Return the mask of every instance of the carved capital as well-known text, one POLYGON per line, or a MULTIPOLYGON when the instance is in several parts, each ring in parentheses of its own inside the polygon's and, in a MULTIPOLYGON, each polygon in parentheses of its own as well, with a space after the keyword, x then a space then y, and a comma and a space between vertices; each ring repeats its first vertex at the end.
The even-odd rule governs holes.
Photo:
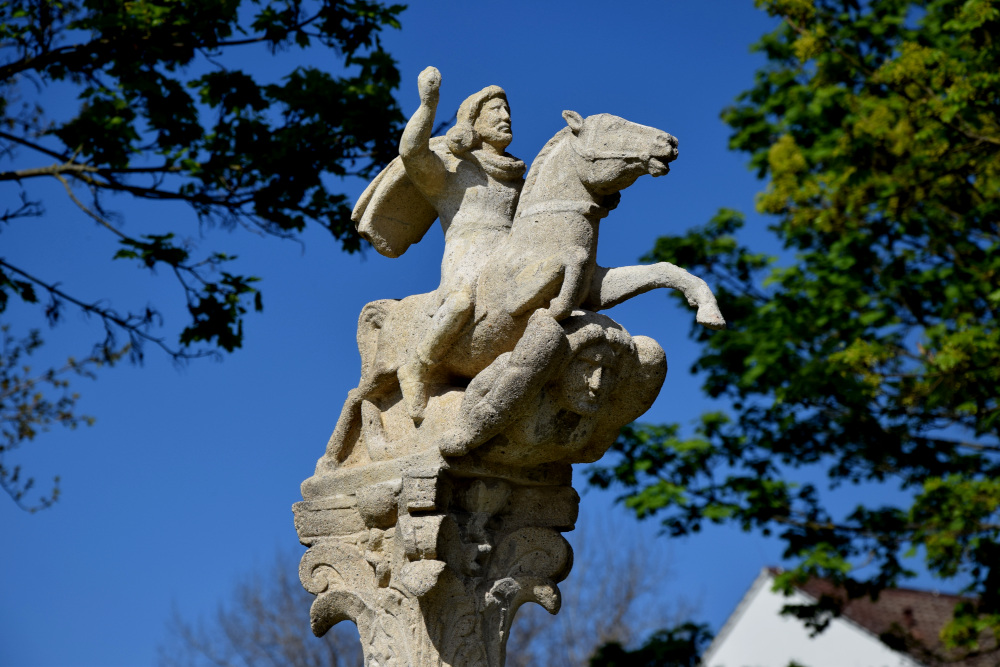
MULTIPOLYGON (((396 460, 390 479, 374 481, 353 475, 349 469, 327 474, 321 489, 335 493, 297 503, 293 509, 300 540, 309 547, 301 562, 300 575, 304 587, 317 596, 310 613, 313 631, 320 636, 341 620, 357 623, 370 664, 433 667, 448 665, 502 665, 506 640, 516 609, 525 602, 536 602, 554 614, 559 609, 558 583, 568 574, 572 560, 571 548, 559 532, 573 527, 580 498, 569 484, 569 468, 552 467, 547 476, 488 465, 470 458, 466 461, 438 459, 437 467, 420 466, 426 459, 396 460)), ((391 475, 387 467, 381 477, 391 475)))

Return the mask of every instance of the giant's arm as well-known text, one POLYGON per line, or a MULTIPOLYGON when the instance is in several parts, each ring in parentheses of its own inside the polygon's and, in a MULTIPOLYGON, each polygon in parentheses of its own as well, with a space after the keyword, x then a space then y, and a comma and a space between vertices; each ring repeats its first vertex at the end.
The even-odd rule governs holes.
POLYGON ((565 333, 560 324, 546 312, 539 310, 532 314, 524 333, 512 352, 503 354, 470 382, 455 426, 439 438, 439 448, 445 456, 461 455, 482 444, 500 432, 517 418, 535 401, 544 384, 549 381, 558 364, 565 354, 568 345, 565 333))
POLYGON ((400 143, 400 155, 409 178, 425 193, 438 193, 444 188, 447 173, 439 156, 431 150, 429 144, 439 97, 440 73, 435 67, 428 67, 418 76, 418 91, 420 95, 421 103, 406 125, 400 143))

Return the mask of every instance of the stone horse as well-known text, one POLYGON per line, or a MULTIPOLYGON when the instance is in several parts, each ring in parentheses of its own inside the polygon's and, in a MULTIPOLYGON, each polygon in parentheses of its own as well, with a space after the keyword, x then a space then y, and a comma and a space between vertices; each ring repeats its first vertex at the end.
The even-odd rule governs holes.
MULTIPOLYGON (((600 114, 584 118, 575 112, 563 112, 567 125, 544 146, 529 170, 508 238, 491 253, 477 281, 475 315, 444 358, 432 371, 432 382, 444 391, 465 385, 502 354, 511 351, 522 337, 552 331, 551 320, 560 321, 577 309, 601 311, 654 288, 678 288, 697 311, 696 322, 716 330, 726 326, 712 291, 703 280, 670 263, 611 268, 599 267, 596 262, 599 223, 618 203, 621 192, 643 175, 662 176, 669 172, 668 163, 677 158, 677 141, 671 134, 608 114, 600 114)), ((334 467, 351 453, 346 445, 358 431, 362 402, 384 398, 400 391, 396 373, 410 356, 436 307, 433 293, 411 296, 401 300, 372 302, 361 313, 358 336, 362 359, 362 378, 357 389, 351 390, 320 466, 334 467)))

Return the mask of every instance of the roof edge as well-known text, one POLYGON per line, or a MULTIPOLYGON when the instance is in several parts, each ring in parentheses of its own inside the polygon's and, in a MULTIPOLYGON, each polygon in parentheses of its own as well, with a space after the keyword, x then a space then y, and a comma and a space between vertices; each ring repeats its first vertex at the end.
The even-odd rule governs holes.
POLYGON ((715 652, 722 643, 745 612, 751 601, 765 584, 773 578, 770 568, 763 567, 736 607, 726 620, 719 632, 713 639, 703 655, 699 663, 703 667, 708 664, 715 652))

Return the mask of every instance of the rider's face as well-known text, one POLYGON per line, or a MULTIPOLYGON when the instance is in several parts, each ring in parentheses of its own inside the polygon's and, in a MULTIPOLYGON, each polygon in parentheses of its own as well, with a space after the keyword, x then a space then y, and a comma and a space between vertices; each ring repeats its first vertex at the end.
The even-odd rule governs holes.
POLYGON ((499 147, 506 147, 512 141, 512 134, 510 112, 506 101, 501 97, 494 97, 484 103, 474 125, 474 129, 484 142, 499 147))

